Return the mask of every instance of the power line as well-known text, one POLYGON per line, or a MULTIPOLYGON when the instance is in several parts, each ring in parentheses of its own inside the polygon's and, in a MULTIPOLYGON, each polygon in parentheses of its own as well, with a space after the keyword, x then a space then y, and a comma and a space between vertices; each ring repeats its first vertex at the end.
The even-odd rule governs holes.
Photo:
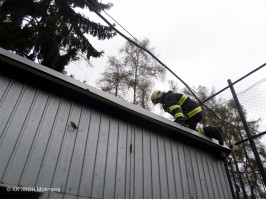
MULTIPOLYGON (((237 130, 241 136, 240 130, 236 127, 228 122, 222 119, 214 113, 214 111, 204 104, 207 101, 201 102, 201 101, 197 96, 190 86, 185 82, 178 76, 168 67, 159 59, 157 57, 144 47, 140 45, 141 43, 134 37, 133 37, 136 41, 140 43, 140 44, 137 43, 135 42, 131 39, 126 36, 114 27, 106 18, 102 16, 99 12, 99 11, 103 9, 93 0, 92 0, 94 3, 94 5, 91 4, 87 1, 89 0, 84 0, 88 7, 93 11, 104 21, 112 28, 121 36, 125 39, 133 44, 147 53, 151 56, 159 63, 170 72, 179 80, 186 86, 191 93, 196 99, 199 103, 199 104, 203 106, 208 110, 218 119, 222 122, 229 125, 230 126, 237 130), (97 9, 93 6, 95 5, 100 9, 97 9)), ((243 77, 237 81, 232 84, 234 84, 241 80, 247 76, 251 74, 249 72, 249 74, 243 77)), ((118 23, 119 27, 120 26, 128 33, 132 36, 127 30, 118 23)), ((225 88, 229 88, 229 86, 225 88)), ((213 98, 214 96, 210 97, 213 98)), ((108 16, 110 16, 109 13, 108 16)), ((225 90, 224 88, 223 91, 225 90)), ((209 97, 208 100, 210 99, 209 97)))
POLYGON ((85 1, 90 8, 102 19, 111 27, 120 35, 125 39, 132 43, 143 50, 151 56, 164 67, 170 72, 184 84, 189 90, 194 97, 200 102, 199 98, 195 95, 191 88, 178 76, 169 68, 160 60, 153 54, 148 50, 142 46, 141 46, 126 36, 118 30, 105 18, 99 13, 97 9, 96 9, 90 4, 89 4, 87 0, 85 0, 85 1))
POLYGON ((143 44, 139 41, 137 40, 139 39, 137 39, 128 31, 118 22, 104 10, 102 11, 107 15, 117 24, 125 31, 135 40, 141 45, 143 46, 143 44))
MULTIPOLYGON (((110 15, 104 10, 102 11, 107 15, 116 23, 125 31, 136 41, 142 46, 140 47, 128 38, 125 36, 121 35, 121 33, 118 33, 127 40, 131 42, 149 54, 155 59, 162 65, 182 82, 190 91, 195 98, 200 102, 200 101, 194 93, 197 93, 191 88, 183 81, 173 72, 155 56, 149 51, 145 48, 141 42, 128 31, 117 21, 110 15)), ((109 25, 116 31, 117 31, 113 25, 108 21, 102 18, 104 17, 99 16, 109 25)), ((101 7, 95 1, 96 0, 92 0, 99 9, 101 10, 101 7)), ((97 13, 95 14, 99 14, 101 13, 97 13)), ((85 0, 87 2, 88 4, 87 0, 85 0)), ((92 4, 91 6, 93 7, 92 4)), ((95 10, 94 12, 96 12, 95 10)))
MULTIPOLYGON (((128 31, 116 20, 109 14, 103 9, 99 6, 97 2, 94 1, 96 0, 91 0, 95 2, 94 3, 99 9, 100 10, 101 10, 109 17, 118 25, 126 32, 136 41, 141 45, 143 46, 143 44, 135 37, 128 31)), ((88 4, 92 7, 94 6, 90 4, 85 0, 86 3, 88 4)), ((93 11, 97 14, 95 10, 93 11)), ((111 27, 113 28, 112 24, 111 27)))
MULTIPOLYGON (((125 39, 141 49, 147 53, 151 56, 164 67, 170 72, 184 84, 195 98, 197 99, 199 103, 209 110, 214 116, 222 122, 227 124, 237 130, 242 140, 243 140, 243 138, 240 131, 237 127, 232 124, 228 122, 223 120, 219 117, 207 106, 202 102, 200 100, 195 94, 189 86, 169 68, 160 60, 148 50, 144 47, 138 44, 129 38, 119 31, 104 17, 99 13, 97 9, 96 9, 90 4, 89 4, 87 0, 84 0, 91 9, 103 20, 112 28, 121 36, 125 39)), ((245 76, 235 82, 234 83, 234 84, 248 76, 253 73, 258 69, 256 69, 251 72, 245 76)), ((249 163, 250 163, 249 160, 245 146, 244 142, 243 145, 242 143, 244 149, 245 155, 249 163)), ((259 68, 259 69, 262 68, 264 65, 260 67, 259 68)), ((128 31, 125 32, 129 33, 132 36, 128 31)), ((212 99, 214 97, 213 95, 212 99)), ((121 26, 119 23, 118 24, 121 26)), ((122 28, 125 30, 123 27, 122 28)), ((226 88, 227 89, 229 86, 226 88)))
MULTIPOLYGON (((200 102, 200 101, 196 96, 194 93, 197 93, 184 82, 173 72, 155 56, 145 48, 141 42, 128 31, 116 20, 104 10, 102 11, 108 16, 116 23, 125 31, 136 41, 142 46, 138 48, 140 48, 145 51, 149 54, 155 59, 162 65, 182 82, 190 91, 195 98, 200 102)), ((113 25, 109 22, 106 19, 106 21, 100 16, 102 19, 116 31, 117 31, 113 25)), ((92 0, 95 4, 101 11, 102 8, 94 1, 96 0, 92 0)), ((123 37, 127 40, 129 41, 130 39, 125 36, 125 37, 120 34, 123 37)), ((88 4, 87 0, 85 0, 87 2, 88 4)), ((133 44, 137 45, 134 43, 133 43, 133 44)), ((93 7, 92 4, 91 6, 93 7)), ((95 10, 94 12, 96 12, 95 10)), ((98 14, 97 12, 96 14, 98 14)), ((131 40, 130 42, 132 42, 131 40)))

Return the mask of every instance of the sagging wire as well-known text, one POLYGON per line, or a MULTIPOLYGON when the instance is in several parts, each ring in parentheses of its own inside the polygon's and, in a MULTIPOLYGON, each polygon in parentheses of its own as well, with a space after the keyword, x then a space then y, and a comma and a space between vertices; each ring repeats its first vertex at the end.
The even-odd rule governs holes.
MULTIPOLYGON (((117 24, 125 31, 136 41, 142 46, 144 45, 136 38, 128 31, 118 22, 104 10, 102 11, 108 16, 117 24)), ((97 5, 98 7, 98 4, 97 5)))
MULTIPOLYGON (((199 104, 203 106, 208 110, 218 119, 222 122, 232 127, 238 131, 241 136, 242 138, 242 136, 239 129, 237 127, 230 123, 222 119, 211 109, 206 105, 204 104, 206 101, 206 100, 203 102, 199 99, 193 90, 189 86, 186 82, 185 82, 178 76, 168 67, 159 59, 152 53, 144 47, 142 45, 139 41, 115 20, 111 17, 116 23, 120 26, 138 42, 139 43, 134 42, 133 40, 129 38, 117 29, 114 26, 114 25, 109 22, 104 16, 100 14, 100 12, 102 9, 94 0, 90 0, 94 3, 93 5, 88 2, 88 0, 84 0, 84 1, 89 8, 93 11, 114 30, 121 36, 125 39, 133 44, 147 53, 152 57, 165 68, 180 81, 185 85, 190 92, 196 99, 199 103, 199 104), (94 7, 95 4, 98 8, 98 9, 94 7)), ((109 17, 111 16, 104 11, 109 17)), ((233 83, 234 84, 240 80, 237 81, 233 83)), ((228 85, 228 87, 226 89, 230 87, 228 85)), ((209 97, 208 100, 210 99, 209 97)))
MULTIPOLYGON (((141 49, 147 53, 151 56, 159 63, 175 76, 177 78, 186 86, 193 96, 197 99, 200 104, 201 105, 202 105, 208 110, 218 119, 222 122, 227 124, 237 130, 240 135, 240 136, 243 141, 243 138, 239 129, 232 124, 224 120, 223 120, 215 114, 213 110, 212 110, 202 102, 200 100, 191 88, 179 77, 169 68, 160 60, 148 50, 141 45, 138 44, 126 36, 118 30, 104 17, 99 13, 97 9, 96 9, 90 4, 89 4, 87 0, 84 0, 89 8, 92 10, 103 20, 112 28, 121 36, 125 39, 141 49)), ((250 163, 245 146, 244 142, 243 145, 243 146, 245 154, 247 161, 250 165, 250 163)), ((98 4, 94 2, 98 7, 100 12, 101 8, 98 4)), ((141 44, 138 40, 137 41, 141 44)), ((118 24, 121 26, 119 23, 118 24)), ((123 27, 122 28, 125 30, 123 27)), ((132 36, 131 33, 130 35, 132 36)), ((133 38, 135 39, 134 36, 133 38)), ((127 30, 126 32, 128 32, 127 30)))
POLYGON ((147 53, 151 56, 159 63, 169 71, 185 85, 189 90, 194 97, 200 102, 200 100, 198 98, 187 84, 179 77, 169 68, 160 60, 153 54, 148 50, 142 46, 138 44, 131 39, 126 36, 117 29, 104 17, 99 13, 97 9, 92 6, 87 0, 84 0, 91 10, 92 10, 102 19, 112 28, 121 36, 125 39, 133 44, 147 53))

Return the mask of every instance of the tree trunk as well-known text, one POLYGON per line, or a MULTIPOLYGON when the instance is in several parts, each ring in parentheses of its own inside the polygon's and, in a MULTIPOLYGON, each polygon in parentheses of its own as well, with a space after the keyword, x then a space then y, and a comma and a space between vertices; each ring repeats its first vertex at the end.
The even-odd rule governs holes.
POLYGON ((137 74, 138 70, 137 72, 138 67, 136 65, 135 67, 135 75, 134 86, 133 91, 134 89, 134 98, 133 96, 134 100, 133 98, 133 104, 136 104, 136 94, 137 80, 137 74))

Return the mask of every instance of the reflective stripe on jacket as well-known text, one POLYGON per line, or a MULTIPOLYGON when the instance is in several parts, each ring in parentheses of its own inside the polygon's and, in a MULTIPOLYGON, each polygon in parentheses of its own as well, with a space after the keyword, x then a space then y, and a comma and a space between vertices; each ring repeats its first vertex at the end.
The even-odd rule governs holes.
POLYGON ((175 119, 178 117, 184 117, 185 120, 192 117, 202 111, 201 107, 194 101, 187 96, 188 95, 178 93, 174 93, 171 91, 168 92, 163 94, 161 103, 162 103, 164 110, 172 115, 175 119), (183 116, 179 113, 183 112, 183 116))

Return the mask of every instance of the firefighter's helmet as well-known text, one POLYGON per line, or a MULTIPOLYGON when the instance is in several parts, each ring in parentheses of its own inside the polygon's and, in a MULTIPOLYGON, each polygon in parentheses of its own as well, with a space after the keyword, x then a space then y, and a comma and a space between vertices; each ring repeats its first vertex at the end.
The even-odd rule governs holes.
POLYGON ((151 100, 154 105, 158 103, 158 99, 162 97, 163 93, 163 91, 157 90, 153 92, 151 96, 151 100))

